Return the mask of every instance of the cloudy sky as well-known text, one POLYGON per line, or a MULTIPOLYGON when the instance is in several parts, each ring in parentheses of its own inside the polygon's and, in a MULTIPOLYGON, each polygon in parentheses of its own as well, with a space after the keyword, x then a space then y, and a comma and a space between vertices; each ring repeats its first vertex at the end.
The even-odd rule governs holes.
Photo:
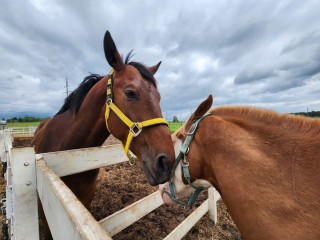
POLYGON ((104 57, 102 41, 106 30, 110 31, 120 53, 125 56, 133 48, 135 54, 133 59, 150 66, 161 60, 162 64, 156 76, 162 97, 161 106, 164 114, 170 121, 175 114, 181 120, 186 118, 197 105, 211 93, 214 98, 214 106, 225 105, 249 105, 271 109, 284 113, 304 111, 320 110, 320 1, 247 0, 243 1, 206 0, 200 1, 104 1, 31 0, 27 1, 5 0, 1 2, 0 15, 0 118, 25 115, 40 116, 52 116, 59 110, 66 95, 65 83, 68 78, 70 92, 90 73, 107 74, 110 69, 104 57))

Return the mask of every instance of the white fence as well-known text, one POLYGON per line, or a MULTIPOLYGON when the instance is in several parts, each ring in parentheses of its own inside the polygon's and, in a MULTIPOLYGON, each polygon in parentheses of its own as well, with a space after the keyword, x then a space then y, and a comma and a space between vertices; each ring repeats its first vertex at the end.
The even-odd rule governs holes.
MULTIPOLYGON (((41 201, 54 239, 108 239, 163 204, 159 191, 154 193, 113 214, 98 222, 93 217, 65 184, 61 181, 59 177, 126 161, 128 161, 120 145, 107 146, 40 154, 35 155, 33 148, 12 148, 11 137, 7 131, 0 131, 0 148, 4 153, 8 168, 6 174, 7 185, 6 212, 7 219, 10 223, 10 229, 11 239, 30 239, 35 240, 39 239, 39 228, 37 210, 37 192, 41 201)), ((208 212, 213 221, 217 221, 216 203, 221 196, 213 187, 209 191, 209 198, 164 239, 181 239, 204 214, 208 212)))
POLYGON ((34 133, 36 129, 36 127, 30 126, 28 127, 21 127, 9 128, 5 131, 10 131, 12 136, 15 137, 33 137, 34 135, 34 133))

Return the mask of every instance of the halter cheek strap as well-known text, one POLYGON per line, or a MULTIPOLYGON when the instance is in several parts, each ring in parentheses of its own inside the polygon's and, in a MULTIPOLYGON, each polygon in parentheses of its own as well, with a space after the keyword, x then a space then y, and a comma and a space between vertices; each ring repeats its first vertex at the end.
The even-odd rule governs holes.
POLYGON ((108 127, 108 119, 110 114, 110 110, 112 110, 118 117, 124 123, 128 126, 129 130, 128 136, 125 144, 121 144, 123 145, 125 154, 128 156, 130 164, 134 164, 136 159, 130 154, 129 149, 132 141, 134 137, 137 137, 141 132, 142 131, 143 127, 147 127, 155 125, 164 124, 168 125, 167 121, 163 118, 156 118, 139 122, 134 122, 129 119, 113 102, 113 76, 114 70, 110 70, 112 71, 109 73, 110 78, 109 76, 107 87, 107 94, 106 107, 105 116, 106 126, 110 133, 110 131, 108 127))
POLYGON ((169 192, 165 190, 164 191, 171 199, 174 202, 180 205, 192 207, 195 203, 198 197, 201 192, 208 189, 209 187, 200 186, 196 186, 191 182, 191 178, 189 170, 189 164, 187 161, 187 155, 189 151, 189 147, 193 139, 199 123, 202 119, 208 116, 210 114, 206 114, 197 120, 192 125, 189 130, 187 134, 187 136, 182 145, 180 149, 180 152, 174 164, 171 174, 171 178, 169 184, 169 192), (194 191, 187 202, 180 201, 176 197, 174 186, 173 179, 175 172, 175 171, 179 164, 181 164, 182 168, 183 177, 185 178, 188 183, 188 185, 192 187, 194 191))

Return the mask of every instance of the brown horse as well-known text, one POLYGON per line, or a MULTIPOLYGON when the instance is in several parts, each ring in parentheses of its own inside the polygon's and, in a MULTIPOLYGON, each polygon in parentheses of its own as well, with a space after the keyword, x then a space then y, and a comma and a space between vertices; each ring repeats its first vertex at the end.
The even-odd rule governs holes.
MULTIPOLYGON (((108 30, 104 38, 104 49, 106 58, 109 64, 113 69, 112 73, 104 77, 97 75, 91 75, 85 78, 78 88, 71 93, 58 113, 51 119, 41 124, 36 131, 33 142, 36 153, 41 153, 98 146, 101 146, 111 133, 117 138, 129 149, 143 162, 144 170, 150 184, 155 185, 168 181, 174 158, 174 151, 170 134, 159 105, 160 97, 154 76, 161 62, 154 66, 149 68, 137 62, 129 62, 130 52, 124 62, 120 56, 108 30)), ((61 178, 87 208, 88 208, 94 196, 99 168, 81 173, 61 178)), ((51 234, 47 232, 47 239, 51 234)))
MULTIPOLYGON (((185 153, 186 164, 188 162, 192 185, 205 187, 214 186, 219 192, 238 228, 244 239, 311 239, 315 240, 320 239, 320 120, 282 114, 250 107, 219 107, 208 112, 209 114, 200 121, 189 146, 189 152, 185 153)), ((211 96, 201 104, 184 126, 172 135, 177 155, 183 142, 187 137, 190 126, 207 112, 213 103, 211 96)), ((178 165, 172 178, 177 198, 194 191, 182 176, 181 165, 178 165)), ((163 194, 164 201, 168 203, 172 200, 165 194, 163 194)), ((168 184, 160 186, 160 190, 169 190, 168 184)))

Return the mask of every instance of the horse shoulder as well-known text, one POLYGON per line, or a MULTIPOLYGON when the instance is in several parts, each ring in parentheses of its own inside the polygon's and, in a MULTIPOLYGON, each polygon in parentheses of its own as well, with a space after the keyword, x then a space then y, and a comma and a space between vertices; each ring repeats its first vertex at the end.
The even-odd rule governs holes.
POLYGON ((48 124, 51 120, 52 119, 47 119, 40 123, 40 124, 37 128, 35 132, 34 136, 31 143, 34 147, 35 151, 36 152, 38 153, 40 149, 40 144, 44 134, 44 130, 48 124))

